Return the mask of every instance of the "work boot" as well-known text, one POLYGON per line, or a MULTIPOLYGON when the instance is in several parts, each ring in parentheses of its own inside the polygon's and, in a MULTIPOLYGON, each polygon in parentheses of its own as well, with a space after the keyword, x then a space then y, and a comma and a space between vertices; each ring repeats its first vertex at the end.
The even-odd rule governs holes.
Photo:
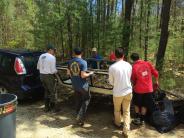
POLYGON ((142 123, 140 118, 136 118, 131 122, 136 125, 141 125, 142 123))
POLYGON ((51 99, 47 98, 45 100, 45 107, 44 112, 48 112, 51 111, 50 104, 50 100, 51 99))
POLYGON ((115 128, 119 129, 123 129, 124 125, 124 123, 122 121, 118 126, 113 120, 113 124, 115 128))
POLYGON ((122 134, 123 138, 128 138, 129 137, 127 133, 126 135, 123 131, 122 134))
POLYGON ((140 119, 141 125, 145 125, 145 115, 141 115, 140 119))
POLYGON ((53 102, 51 102, 51 110, 55 113, 60 111, 60 110, 57 103, 53 102))
POLYGON ((76 121, 75 125, 77 125, 81 127, 84 126, 84 120, 79 117, 81 116, 78 116, 76 117, 76 121))
POLYGON ((141 115, 138 113, 136 113, 135 119, 131 122, 136 125, 141 125, 141 115))

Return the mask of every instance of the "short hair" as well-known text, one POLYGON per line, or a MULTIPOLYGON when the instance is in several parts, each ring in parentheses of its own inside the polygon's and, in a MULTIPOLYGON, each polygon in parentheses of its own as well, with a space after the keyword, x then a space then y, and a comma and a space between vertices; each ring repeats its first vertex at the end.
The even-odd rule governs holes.
POLYGON ((82 49, 78 47, 74 48, 74 54, 77 55, 81 55, 82 53, 82 49))
POLYGON ((46 51, 53 50, 55 51, 57 49, 51 44, 48 44, 46 49, 48 50, 46 51))
POLYGON ((115 49, 115 54, 116 58, 122 58, 124 56, 124 52, 123 48, 120 47, 115 49))
POLYGON ((139 60, 139 54, 137 53, 132 53, 130 57, 133 61, 135 61, 139 60))

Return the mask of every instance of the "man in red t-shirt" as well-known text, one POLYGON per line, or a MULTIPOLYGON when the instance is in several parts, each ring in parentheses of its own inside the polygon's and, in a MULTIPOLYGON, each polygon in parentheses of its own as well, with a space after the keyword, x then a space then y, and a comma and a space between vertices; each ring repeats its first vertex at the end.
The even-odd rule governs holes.
POLYGON ((131 58, 133 61, 134 62, 132 70, 132 75, 131 79, 132 79, 134 95, 133 98, 133 102, 135 106, 136 118, 133 122, 133 123, 137 124, 141 124, 144 122, 147 111, 152 112, 152 111, 155 107, 155 105, 153 97, 153 87, 152 76, 154 76, 157 86, 158 84, 158 76, 159 78, 158 72, 152 65, 150 62, 144 61, 139 59, 139 55, 137 53, 133 53, 131 56, 131 58))
POLYGON ((114 52, 112 50, 109 56, 109 60, 112 61, 116 61, 116 57, 114 52))

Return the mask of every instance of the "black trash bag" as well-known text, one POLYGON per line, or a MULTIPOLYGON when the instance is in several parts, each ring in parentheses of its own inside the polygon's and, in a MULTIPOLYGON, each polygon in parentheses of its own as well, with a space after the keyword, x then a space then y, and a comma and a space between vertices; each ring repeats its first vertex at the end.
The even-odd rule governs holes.
POLYGON ((166 96, 166 95, 165 91, 162 90, 158 87, 154 92, 153 97, 154 95, 154 100, 157 101, 162 101, 166 96))
POLYGON ((165 98, 164 100, 159 103, 159 110, 153 112, 150 118, 150 124, 155 127, 157 131, 161 133, 165 133, 173 129, 176 125, 176 120, 174 114, 173 105, 172 107, 172 102, 165 98))
POLYGON ((181 107, 178 114, 177 115, 179 123, 183 123, 184 125, 184 107, 181 107))
POLYGON ((182 100, 180 101, 174 101, 173 105, 174 103, 174 110, 176 118, 177 118, 178 124, 183 123, 184 125, 184 101, 182 100))

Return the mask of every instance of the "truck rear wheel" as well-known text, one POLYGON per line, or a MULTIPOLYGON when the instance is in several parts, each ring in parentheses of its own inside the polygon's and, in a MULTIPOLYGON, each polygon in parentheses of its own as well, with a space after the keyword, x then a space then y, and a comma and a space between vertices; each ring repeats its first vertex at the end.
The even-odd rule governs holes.
POLYGON ((0 85, 0 94, 4 94, 8 93, 7 89, 3 86, 0 85))

